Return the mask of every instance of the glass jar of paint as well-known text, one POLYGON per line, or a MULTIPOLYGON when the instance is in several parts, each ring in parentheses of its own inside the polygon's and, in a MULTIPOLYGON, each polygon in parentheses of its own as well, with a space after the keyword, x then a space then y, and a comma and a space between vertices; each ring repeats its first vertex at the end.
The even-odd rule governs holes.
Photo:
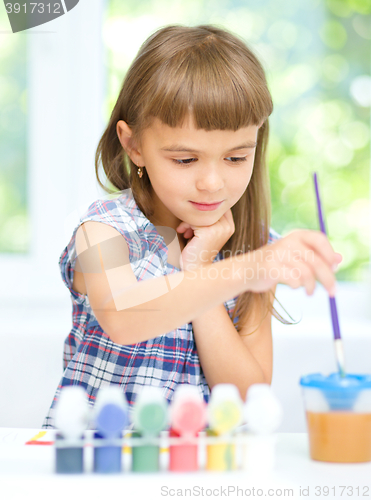
POLYGON ((334 373, 327 376, 317 373, 301 377, 300 382, 303 394, 309 438, 310 454, 311 458, 318 461, 351 463, 371 461, 371 375, 364 375, 348 374, 342 378, 339 373, 334 373))

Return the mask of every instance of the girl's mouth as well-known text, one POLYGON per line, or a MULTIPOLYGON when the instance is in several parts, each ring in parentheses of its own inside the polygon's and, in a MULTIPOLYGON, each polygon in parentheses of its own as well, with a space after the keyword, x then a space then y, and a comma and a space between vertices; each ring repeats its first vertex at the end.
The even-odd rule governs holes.
POLYGON ((216 209, 220 206, 223 201, 218 202, 211 204, 202 203, 198 203, 191 201, 192 205, 197 209, 201 211, 211 211, 216 209))

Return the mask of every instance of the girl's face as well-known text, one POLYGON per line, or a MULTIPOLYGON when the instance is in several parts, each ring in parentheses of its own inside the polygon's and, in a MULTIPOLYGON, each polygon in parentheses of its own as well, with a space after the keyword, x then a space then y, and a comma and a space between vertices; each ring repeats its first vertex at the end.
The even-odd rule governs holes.
POLYGON ((155 117, 150 127, 143 131, 141 144, 131 156, 136 165, 144 165, 152 185, 155 211, 151 221, 156 225, 162 225, 176 229, 182 220, 193 226, 209 226, 217 222, 227 210, 236 204, 245 191, 252 175, 257 137, 258 126, 253 125, 233 131, 225 130, 207 131, 195 128, 191 116, 182 127, 171 128, 155 117), (194 203, 214 203, 221 202, 214 210, 202 211, 194 203))

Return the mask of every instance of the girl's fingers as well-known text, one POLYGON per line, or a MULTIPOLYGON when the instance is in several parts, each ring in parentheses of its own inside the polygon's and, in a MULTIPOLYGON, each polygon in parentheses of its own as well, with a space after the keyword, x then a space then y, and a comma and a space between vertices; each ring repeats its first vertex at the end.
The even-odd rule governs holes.
POLYGON ((300 243, 296 246, 292 260, 289 264, 292 270, 297 269, 300 274, 300 282, 306 287, 305 283, 308 283, 308 287, 307 292, 313 289, 314 291, 313 282, 314 277, 321 283, 331 296, 333 296, 336 282, 333 272, 328 262, 324 259, 320 253, 316 253, 314 250, 308 249, 304 244, 300 243))
POLYGON ((316 281, 314 273, 312 269, 304 262, 297 262, 294 267, 288 267, 283 270, 283 276, 288 278, 286 282, 289 286, 293 288, 297 288, 301 286, 305 287, 307 295, 312 295, 316 286, 316 281))
POLYGON ((300 240, 315 251, 320 254, 325 261, 326 261, 331 268, 334 264, 338 263, 338 259, 326 235, 320 231, 308 230, 299 230, 297 232, 300 240))
POLYGON ((186 239, 190 239, 193 235, 194 233, 192 229, 190 228, 186 229, 186 230, 184 234, 184 238, 186 239))
POLYGON ((337 253, 336 252, 337 263, 335 263, 332 267, 333 272, 336 272, 338 269, 340 262, 341 264, 342 259, 343 259, 341 254, 337 253))
POLYGON ((339 264, 342 262, 343 258, 341 254, 339 253, 335 253, 336 259, 337 259, 337 263, 333 266, 335 266, 335 269, 333 270, 337 270, 339 264))
POLYGON ((184 233, 183 235, 185 239, 190 239, 193 235, 194 233, 192 229, 189 225, 184 222, 182 222, 176 229, 177 233, 181 234, 184 233))
MULTIPOLYGON (((227 232, 228 234, 232 233, 233 235, 235 228, 232 212, 230 208, 220 219, 214 226, 218 226, 219 230, 223 227, 222 232, 227 232)), ((175 230, 179 233, 184 233, 184 237, 187 239, 192 238, 196 229, 202 229, 195 226, 191 226, 187 222, 182 221, 175 230)))

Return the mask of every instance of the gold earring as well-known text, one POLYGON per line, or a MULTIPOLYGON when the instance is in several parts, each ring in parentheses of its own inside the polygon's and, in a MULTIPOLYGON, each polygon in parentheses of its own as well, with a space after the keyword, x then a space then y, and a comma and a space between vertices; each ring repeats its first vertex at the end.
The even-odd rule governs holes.
POLYGON ((140 167, 139 166, 137 171, 139 178, 142 178, 143 174, 142 168, 140 167))

